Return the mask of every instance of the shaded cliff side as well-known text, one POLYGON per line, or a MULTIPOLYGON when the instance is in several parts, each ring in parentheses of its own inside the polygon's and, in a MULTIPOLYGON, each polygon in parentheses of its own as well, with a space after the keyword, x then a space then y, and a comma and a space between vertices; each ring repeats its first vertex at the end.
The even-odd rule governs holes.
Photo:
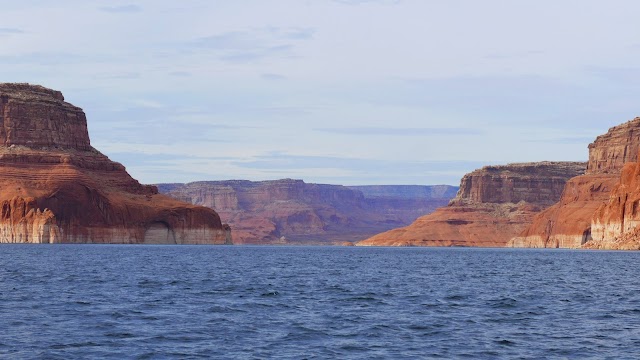
POLYGON ((343 186, 305 183, 301 180, 284 179, 282 180, 253 182, 242 180, 196 182, 187 184, 158 184, 159 191, 181 200, 210 207, 216 210, 224 221, 229 223, 233 229, 234 243, 265 244, 333 244, 356 240, 392 228, 408 224, 419 216, 447 204, 458 188, 450 186, 368 186, 347 187, 343 186))
POLYGON ((448 206, 437 210, 432 214, 421 217, 409 226, 384 232, 357 243, 360 246, 475 246, 504 247, 511 238, 519 233, 529 224, 536 213, 556 202, 559 198, 567 180, 584 172, 586 167, 586 163, 568 162, 541 162, 533 163, 512 164, 501 166, 488 166, 465 175, 461 181, 460 189, 457 195, 448 206))
POLYGON ((130 176, 122 165, 110 160, 90 145, 85 114, 81 109, 66 102, 60 92, 34 84, 0 84, 0 161, 0 242, 21 243, 152 243, 175 244, 221 244, 230 242, 229 233, 214 210, 181 202, 157 193, 157 187, 142 185, 130 176))
MULTIPOLYGON (((592 227, 594 216, 599 209, 609 202, 613 190, 617 188, 619 192, 625 192, 618 185, 623 167, 628 163, 637 161, 640 144, 640 118, 636 118, 623 124, 610 128, 606 134, 597 137, 594 142, 589 145, 589 160, 586 173, 569 181, 559 202, 535 217, 533 223, 519 235, 510 242, 510 246, 521 247, 579 248, 593 239, 595 229, 599 242, 603 244, 603 235, 606 231, 602 229, 602 222, 608 222, 604 218, 596 221, 597 225, 592 227)), ((609 232, 610 236, 615 232, 609 232)))

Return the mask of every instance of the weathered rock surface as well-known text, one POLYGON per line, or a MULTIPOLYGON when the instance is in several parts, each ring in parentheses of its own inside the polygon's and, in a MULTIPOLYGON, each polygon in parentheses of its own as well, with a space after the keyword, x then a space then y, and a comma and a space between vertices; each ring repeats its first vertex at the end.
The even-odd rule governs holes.
POLYGON ((601 248, 617 232, 611 229, 616 226, 611 218, 613 210, 602 210, 597 213, 602 217, 593 221, 597 211, 608 202, 614 189, 621 194, 627 191, 618 186, 622 169, 627 163, 637 161, 640 144, 640 118, 636 118, 623 124, 610 128, 606 134, 597 137, 595 141, 589 145, 589 163, 585 174, 569 181, 559 202, 535 217, 533 223, 521 234, 513 239, 508 245, 518 247, 540 247, 579 248, 597 237, 601 248))
POLYGON ((357 243, 360 246, 475 246, 498 247, 505 246, 510 239, 519 233, 529 224, 536 213, 556 202, 559 198, 567 180, 584 172, 587 164, 572 162, 542 162, 538 163, 511 164, 503 166, 488 166, 463 176, 458 194, 447 207, 441 208, 429 215, 423 216, 409 226, 382 233, 357 243))
POLYGON ((514 247, 555 248, 578 248, 591 239, 591 221, 596 210, 608 200, 611 192, 618 180, 618 176, 611 174, 590 174, 576 177, 568 181, 560 201, 539 214, 533 219, 532 224, 520 234, 512 239, 508 245, 514 247))
POLYGON ((629 162, 623 168, 618 182, 605 203, 596 210, 591 223, 591 228, 593 240, 584 245, 588 248, 632 250, 640 250, 640 216, 640 162, 629 162))
POLYGON ((144 243, 179 244, 222 244, 230 242, 229 233, 213 210, 178 201, 158 193, 156 186, 143 186, 130 176, 121 164, 114 162, 90 146, 85 115, 81 109, 66 102, 60 92, 29 84, 0 84, 0 120, 3 126, 0 130, 0 205, 2 210, 0 218, 0 242, 23 243, 144 243))
POLYGON ((419 216, 446 204, 453 196, 457 188, 449 186, 371 186, 349 187, 334 185, 311 184, 298 180, 285 179, 283 180, 254 182, 241 180, 198 182, 186 184, 158 184, 160 191, 181 200, 210 207, 216 210, 224 221, 231 225, 235 243, 265 244, 344 244, 391 228, 408 224, 419 216))
POLYGON ((623 124, 610 128, 606 134, 597 137, 595 141, 589 145, 589 161, 587 174, 611 173, 618 175, 626 163, 631 162, 636 162, 638 158, 638 152, 640 149, 640 116, 623 124))

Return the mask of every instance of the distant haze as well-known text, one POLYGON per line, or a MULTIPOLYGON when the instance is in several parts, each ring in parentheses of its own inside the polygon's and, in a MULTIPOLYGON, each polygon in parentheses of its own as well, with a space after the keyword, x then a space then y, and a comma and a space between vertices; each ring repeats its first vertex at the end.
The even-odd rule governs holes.
POLYGON ((93 147, 124 164, 133 176, 146 183, 187 182, 200 180, 301 178, 308 182, 342 184, 458 184, 462 175, 484 165, 547 160, 586 160, 588 143, 611 127, 639 115, 640 58, 640 1, 563 0, 511 1, 499 0, 288 0, 84 1, 0 0, 0 82, 32 82, 62 91, 68 101, 86 110, 93 147))

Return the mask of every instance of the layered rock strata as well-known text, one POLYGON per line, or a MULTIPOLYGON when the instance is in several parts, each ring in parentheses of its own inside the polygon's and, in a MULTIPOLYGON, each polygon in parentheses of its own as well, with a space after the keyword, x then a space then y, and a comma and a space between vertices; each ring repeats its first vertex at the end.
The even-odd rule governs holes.
MULTIPOLYGON (((597 239, 601 247, 618 234, 617 230, 605 230, 616 226, 625 227, 620 224, 614 226, 611 217, 614 210, 599 210, 612 200, 618 204, 611 204, 610 209, 621 205, 625 201, 617 198, 627 191, 628 186, 618 185, 621 180, 621 172, 626 163, 637 161, 640 144, 640 118, 636 118, 621 125, 610 128, 606 134, 597 137, 595 141, 589 145, 589 160, 586 173, 569 181, 559 202, 536 216, 531 225, 509 243, 510 246, 523 247, 581 248, 593 239, 597 239), (599 217, 594 218, 597 212, 599 217)), ((622 179, 622 183, 629 180, 628 173, 633 170, 628 169, 622 179)))
POLYGON ((586 167, 586 163, 570 162, 542 162, 538 163, 511 164, 503 166, 488 166, 463 176, 458 194, 447 207, 441 208, 429 215, 421 217, 409 226, 382 233, 357 243, 360 246, 470 246, 503 247, 529 224, 536 213, 556 202, 560 196, 567 180, 584 172, 586 167))
POLYGON ((253 182, 240 180, 197 182, 186 184, 158 184, 160 191, 181 200, 214 208, 233 229, 234 242, 252 244, 344 244, 392 228, 409 224, 419 216, 446 204, 455 195, 456 187, 446 186, 371 186, 351 187, 306 183, 301 180, 285 179, 281 180, 253 182))
POLYGON ((584 245, 588 248, 632 250, 640 250, 640 207, 640 162, 629 162, 623 167, 619 181, 611 193, 606 204, 601 205, 595 212, 591 225, 592 240, 584 245))
POLYGON ((113 243, 162 244, 222 244, 231 242, 229 228, 224 226, 213 209, 191 205, 159 194, 156 187, 142 185, 130 176, 122 165, 110 160, 90 145, 85 114, 81 109, 66 102, 60 92, 30 84, 0 84, 0 172, 0 243, 113 243))

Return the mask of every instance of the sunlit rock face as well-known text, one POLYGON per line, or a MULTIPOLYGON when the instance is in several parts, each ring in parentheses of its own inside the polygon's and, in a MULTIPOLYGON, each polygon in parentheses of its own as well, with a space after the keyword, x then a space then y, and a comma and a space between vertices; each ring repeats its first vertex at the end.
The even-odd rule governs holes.
POLYGON ((534 217, 531 225, 511 241, 510 245, 515 247, 556 248, 579 248, 592 238, 591 229, 591 222, 594 214, 598 208, 608 200, 611 192, 618 180, 616 174, 589 174, 576 177, 568 181, 560 201, 534 217))
POLYGON ((437 210, 432 214, 421 217, 409 226, 382 233, 360 242, 356 245, 365 246, 468 246, 505 247, 510 239, 520 233, 531 221, 535 214, 556 202, 560 197, 567 180, 584 172, 586 167, 586 163, 566 162, 541 162, 535 163, 512 164, 501 166, 488 166, 465 175, 461 181, 460 189, 457 195, 448 206, 437 210))
POLYGON ((640 149, 640 116, 623 124, 610 128, 606 134, 598 136, 594 142, 589 145, 589 160, 587 174, 593 174, 610 173, 619 174, 625 164, 631 162, 636 162, 638 158, 638 152, 640 149))
POLYGON ((213 210, 181 202, 159 194, 156 187, 142 185, 130 176, 122 165, 110 160, 90 145, 85 114, 81 109, 66 102, 60 92, 35 85, 23 84, 0 84, 0 156, 0 242, 23 243, 120 243, 221 244, 230 242, 228 231, 213 210))
POLYGON ((617 196, 628 190, 620 184, 622 175, 622 182, 631 180, 628 175, 629 169, 625 170, 628 174, 623 176, 623 168, 629 164, 637 161, 640 144, 640 118, 636 118, 623 124, 610 128, 606 134, 597 137, 595 141, 589 145, 589 160, 586 173, 569 181, 559 202, 535 217, 532 225, 512 240, 511 245, 519 247, 543 247, 564 248, 595 247, 606 248, 610 242, 634 222, 628 222, 624 226, 620 216, 616 217, 613 208, 623 208, 624 201, 617 196), (608 203, 608 210, 601 209, 608 203))
POLYGON ((636 161, 625 164, 620 175, 619 180, 608 198, 606 203, 600 206, 594 214, 591 227, 593 240, 587 243, 585 247, 605 249, 627 249, 640 250, 640 216, 640 163, 636 161))
POLYGON ((586 247, 595 248, 615 248, 622 246, 618 240, 625 232, 629 232, 636 222, 632 220, 625 223, 622 219, 629 214, 622 215, 619 211, 627 206, 624 194, 632 187, 631 165, 638 161, 638 151, 640 147, 640 118, 636 118, 623 124, 610 128, 606 134, 598 136, 594 142, 589 145, 589 161, 586 173, 569 181, 559 202, 537 216, 531 226, 512 240, 511 245, 525 247, 547 247, 570 248, 586 247))

